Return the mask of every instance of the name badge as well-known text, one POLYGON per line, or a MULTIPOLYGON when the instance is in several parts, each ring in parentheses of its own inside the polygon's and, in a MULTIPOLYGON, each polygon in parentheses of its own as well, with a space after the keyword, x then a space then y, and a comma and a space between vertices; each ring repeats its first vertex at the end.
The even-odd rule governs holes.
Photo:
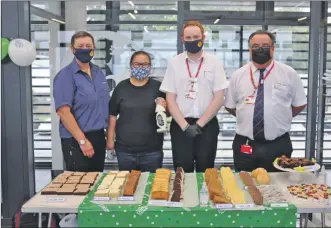
POLYGON ((194 99, 196 99, 197 95, 197 80, 198 79, 194 78, 194 82, 191 78, 189 81, 189 86, 188 84, 187 92, 185 94, 185 98, 194 99))
POLYGON ((255 104, 256 97, 253 95, 249 96, 247 96, 244 101, 245 104, 255 104))

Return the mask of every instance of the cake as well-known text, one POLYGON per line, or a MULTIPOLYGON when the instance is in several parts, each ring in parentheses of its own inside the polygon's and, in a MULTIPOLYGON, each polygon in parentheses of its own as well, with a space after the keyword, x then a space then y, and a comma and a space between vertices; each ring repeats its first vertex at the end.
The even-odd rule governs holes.
POLYGON ((58 188, 62 187, 62 184, 58 184, 52 183, 47 186, 49 188, 58 188))
POLYGON ((258 168, 252 171, 252 177, 255 178, 257 183, 261 185, 266 185, 270 184, 270 179, 267 172, 264 168, 258 168))
POLYGON ((59 188, 51 188, 47 187, 45 188, 41 191, 41 195, 44 195, 57 194, 57 192, 59 188))
POLYGON ((95 197, 108 197, 109 195, 108 196, 109 190, 110 189, 105 189, 103 190, 97 190, 94 194, 95 197))
POLYGON ((179 202, 182 198, 183 200, 184 186, 184 170, 180 167, 179 166, 176 170, 175 179, 174 177, 173 185, 173 189, 171 199, 172 202, 179 202))
POLYGON ((168 169, 162 168, 158 168, 155 173, 154 178, 152 185, 151 195, 151 199, 158 200, 168 200, 169 198, 169 191, 170 183, 171 171, 168 169))
POLYGON ((225 195, 224 190, 219 180, 218 173, 216 168, 207 168, 205 172, 205 180, 209 195, 209 199, 212 200, 214 204, 224 204, 231 203, 231 200, 225 195))
POLYGON ((239 175, 242 181, 245 186, 250 186, 254 185, 254 184, 253 180, 251 176, 248 172, 242 171, 239 174, 239 175))
POLYGON ((124 189, 123 195, 126 196, 133 196, 136 190, 137 184, 138 186, 139 178, 141 173, 140 171, 132 170, 130 174, 128 174, 127 180, 125 184, 124 189))
POLYGON ((257 189, 255 185, 251 185, 249 186, 248 187, 248 191, 250 194, 253 200, 256 205, 263 205, 263 198, 261 192, 257 189))
POLYGON ((75 190, 75 188, 73 187, 68 187, 66 188, 61 188, 57 190, 57 194, 60 195, 72 195, 75 190))
POLYGON ((110 189, 108 193, 109 197, 115 198, 119 196, 120 196, 120 194, 121 190, 119 189, 110 189))
POLYGON ((91 190, 88 188, 77 188, 74 192, 73 194, 76 195, 84 195, 89 194, 87 193, 91 190))
POLYGON ((71 188, 75 188, 77 185, 78 184, 73 184, 68 183, 64 184, 63 184, 62 188, 69 188, 67 187, 71 188))
POLYGON ((78 189, 79 188, 90 188, 90 184, 77 184, 76 188, 78 189))
POLYGON ((126 178, 129 173, 129 171, 119 171, 121 172, 117 173, 116 178, 126 178))
POLYGON ((85 172, 75 172, 71 175, 74 176, 83 176, 87 173, 85 172))
POLYGON ((220 174, 222 182, 222 185, 224 189, 224 191, 228 198, 230 198, 232 203, 235 204, 245 204, 246 202, 245 195, 243 191, 239 189, 234 175, 232 171, 229 167, 221 167, 220 174))

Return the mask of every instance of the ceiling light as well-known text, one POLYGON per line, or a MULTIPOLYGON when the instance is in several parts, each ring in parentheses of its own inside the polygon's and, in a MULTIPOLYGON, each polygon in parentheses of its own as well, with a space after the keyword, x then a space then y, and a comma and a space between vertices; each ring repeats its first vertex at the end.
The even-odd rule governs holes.
POLYGON ((136 19, 136 17, 131 13, 127 13, 132 17, 130 18, 136 19))
POLYGON ((144 25, 144 30, 147 34, 149 32, 146 25, 145 27, 144 25))
POLYGON ((134 12, 136 14, 139 12, 135 9, 134 12))
POLYGON ((65 22, 54 18, 51 18, 51 20, 62 24, 65 24, 65 22))
POLYGON ((219 22, 220 18, 217 18, 214 22, 214 24, 217 24, 219 22))
POLYGON ((303 18, 298 18, 297 21, 302 21, 307 19, 307 17, 301 17, 303 18))
POLYGON ((128 1, 128 2, 133 8, 135 6, 133 2, 132 1, 128 1))

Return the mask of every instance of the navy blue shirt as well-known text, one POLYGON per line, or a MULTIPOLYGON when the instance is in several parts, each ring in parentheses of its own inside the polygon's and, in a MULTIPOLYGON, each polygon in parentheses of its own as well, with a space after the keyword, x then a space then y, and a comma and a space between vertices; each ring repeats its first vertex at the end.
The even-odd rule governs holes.
MULTIPOLYGON (((108 119, 109 117, 108 106, 110 98, 110 90, 104 74, 100 68, 90 62, 91 70, 91 77, 86 73, 81 70, 75 59, 70 64, 62 69, 55 77, 53 83, 53 94, 56 110, 65 105, 71 106, 71 111, 77 122, 80 128, 83 132, 87 132, 97 130, 108 128, 108 119)), ((59 128, 61 138, 68 138, 72 137, 71 133, 67 130, 61 121, 59 128)))

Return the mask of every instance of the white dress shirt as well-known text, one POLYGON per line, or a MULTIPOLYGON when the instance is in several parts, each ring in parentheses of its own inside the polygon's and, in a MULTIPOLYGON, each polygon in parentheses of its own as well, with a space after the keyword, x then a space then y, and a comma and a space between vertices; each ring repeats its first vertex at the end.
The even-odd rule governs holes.
MULTIPOLYGON (((295 107, 301 106, 306 104, 307 100, 303 85, 300 77, 294 69, 289 66, 274 60, 274 66, 270 73, 263 83, 264 83, 264 128, 265 138, 268 140, 272 140, 290 131, 292 119, 292 106, 295 107)), ((226 94, 225 107, 231 109, 236 109, 237 124, 236 133, 240 135, 245 136, 253 140, 253 126, 254 104, 245 104, 244 100, 248 96, 252 96, 255 90, 250 78, 250 67, 252 68, 253 76, 256 87, 260 76, 260 71, 251 63, 249 63, 234 72, 230 80, 230 83, 226 94)), ((266 75, 270 70, 272 64, 270 64, 263 74, 266 75)), ((254 95, 255 95, 256 98, 257 90, 254 95)))
POLYGON ((161 91, 173 93, 177 95, 176 100, 180 110, 185 117, 200 118, 203 114, 211 102, 214 96, 213 93, 227 88, 226 75, 223 66, 217 57, 213 54, 205 53, 195 62, 188 57, 186 51, 174 57, 170 60, 162 83, 160 89, 161 91), (197 77, 197 95, 196 99, 185 98, 185 95, 188 89, 190 83, 189 80, 190 79, 186 63, 186 59, 188 59, 189 64, 192 77, 195 77, 199 65, 202 57, 204 58, 201 67, 199 74, 197 77))

